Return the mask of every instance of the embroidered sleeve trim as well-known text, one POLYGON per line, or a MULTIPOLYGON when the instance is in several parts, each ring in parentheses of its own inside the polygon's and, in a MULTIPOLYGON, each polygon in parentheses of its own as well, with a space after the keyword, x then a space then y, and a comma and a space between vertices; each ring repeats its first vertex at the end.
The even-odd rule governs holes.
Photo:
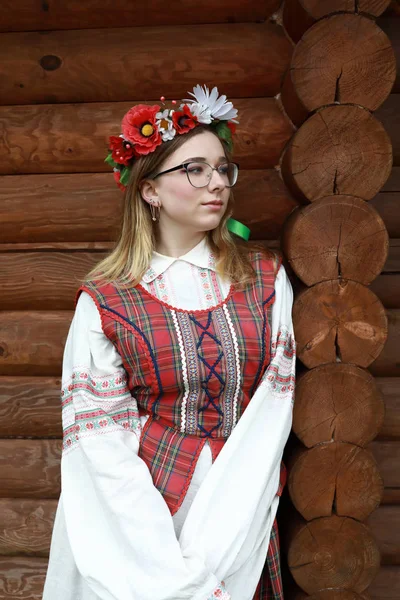
POLYGON ((293 336, 287 328, 281 327, 276 338, 271 341, 271 359, 270 364, 263 376, 262 383, 271 386, 273 391, 282 396, 285 395, 290 395, 293 403, 293 394, 295 387, 295 368, 296 346, 295 341, 293 336))
POLYGON ((217 586, 217 587, 210 596, 207 597, 207 600, 231 600, 231 596, 227 591, 223 583, 217 586))
POLYGON ((131 430, 139 439, 141 426, 136 400, 132 396, 128 388, 126 376, 122 370, 106 376, 93 376, 89 369, 74 369, 70 378, 62 388, 61 395, 63 431, 63 452, 75 447, 79 439, 111 431, 131 430))

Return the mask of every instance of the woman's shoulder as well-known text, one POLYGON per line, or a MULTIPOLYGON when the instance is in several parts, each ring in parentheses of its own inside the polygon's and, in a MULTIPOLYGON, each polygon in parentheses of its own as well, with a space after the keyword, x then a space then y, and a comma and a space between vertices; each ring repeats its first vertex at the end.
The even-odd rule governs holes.
POLYGON ((277 249, 273 249, 265 246, 257 245, 253 245, 249 249, 249 255, 252 265, 256 272, 272 272, 276 276, 282 264, 282 255, 277 249))

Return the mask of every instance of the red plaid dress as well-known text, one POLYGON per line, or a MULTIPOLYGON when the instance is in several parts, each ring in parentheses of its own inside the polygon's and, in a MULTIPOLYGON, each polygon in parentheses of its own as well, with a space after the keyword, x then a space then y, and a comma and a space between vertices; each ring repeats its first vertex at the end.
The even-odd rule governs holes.
MULTIPOLYGON (((279 264, 275 261, 267 259, 260 253, 253 256, 257 280, 243 291, 232 289, 225 300, 211 309, 191 310, 176 309, 152 295, 140 285, 126 289, 110 284, 90 282, 81 288, 93 297, 101 316, 103 331, 114 345, 121 357, 128 376, 129 388, 138 403, 140 414, 149 416, 142 432, 139 455, 148 465, 154 484, 163 496, 172 514, 176 513, 184 500, 199 456, 205 444, 209 443, 214 461, 238 420, 250 401, 270 361, 270 340, 271 308, 275 298, 274 283, 279 264)), ((274 522, 265 569, 254 600, 283 599, 280 571, 278 529, 274 522)), ((285 470, 283 466, 278 494, 280 495, 285 481, 285 470)))

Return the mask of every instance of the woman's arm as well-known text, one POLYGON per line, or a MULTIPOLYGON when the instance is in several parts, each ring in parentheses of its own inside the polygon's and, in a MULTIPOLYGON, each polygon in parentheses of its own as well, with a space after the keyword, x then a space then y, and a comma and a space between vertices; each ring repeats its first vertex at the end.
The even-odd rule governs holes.
POLYGON ((88 294, 81 293, 65 347, 63 370, 63 406, 64 450, 62 460, 62 500, 68 537, 77 568, 92 590, 103 600, 162 600, 230 598, 219 585, 219 581, 206 567, 201 556, 195 551, 184 557, 174 531, 172 518, 165 502, 153 484, 148 468, 138 456, 140 433, 140 422, 135 399, 130 395, 120 357, 111 343, 102 332, 100 318, 94 303, 88 294))

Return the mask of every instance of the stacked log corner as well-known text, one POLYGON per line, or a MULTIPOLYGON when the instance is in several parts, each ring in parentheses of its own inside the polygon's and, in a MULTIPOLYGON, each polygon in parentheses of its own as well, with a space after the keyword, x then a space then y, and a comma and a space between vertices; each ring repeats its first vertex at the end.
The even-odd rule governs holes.
POLYGON ((396 66, 392 44, 373 19, 386 9, 390 2, 360 1, 355 14, 354 4, 343 0, 285 0, 282 14, 283 26, 295 45, 292 61, 282 83, 281 100, 284 110, 297 128, 281 159, 282 178, 294 197, 301 203, 286 220, 282 236, 282 249, 289 266, 298 279, 293 315, 298 357, 307 369, 298 379, 295 402, 293 428, 299 442, 290 453, 288 487, 291 500, 296 510, 287 532, 288 567, 299 589, 296 597, 329 600, 368 598, 367 590, 380 569, 380 551, 366 520, 383 499, 383 482, 376 460, 367 446, 378 434, 384 419, 384 402, 373 377, 367 369, 381 353, 388 335, 388 319, 383 305, 369 286, 381 272, 388 258, 389 236, 382 218, 367 201, 375 197, 389 177, 392 166, 392 145, 385 128, 372 113, 386 100, 396 79, 396 66))

